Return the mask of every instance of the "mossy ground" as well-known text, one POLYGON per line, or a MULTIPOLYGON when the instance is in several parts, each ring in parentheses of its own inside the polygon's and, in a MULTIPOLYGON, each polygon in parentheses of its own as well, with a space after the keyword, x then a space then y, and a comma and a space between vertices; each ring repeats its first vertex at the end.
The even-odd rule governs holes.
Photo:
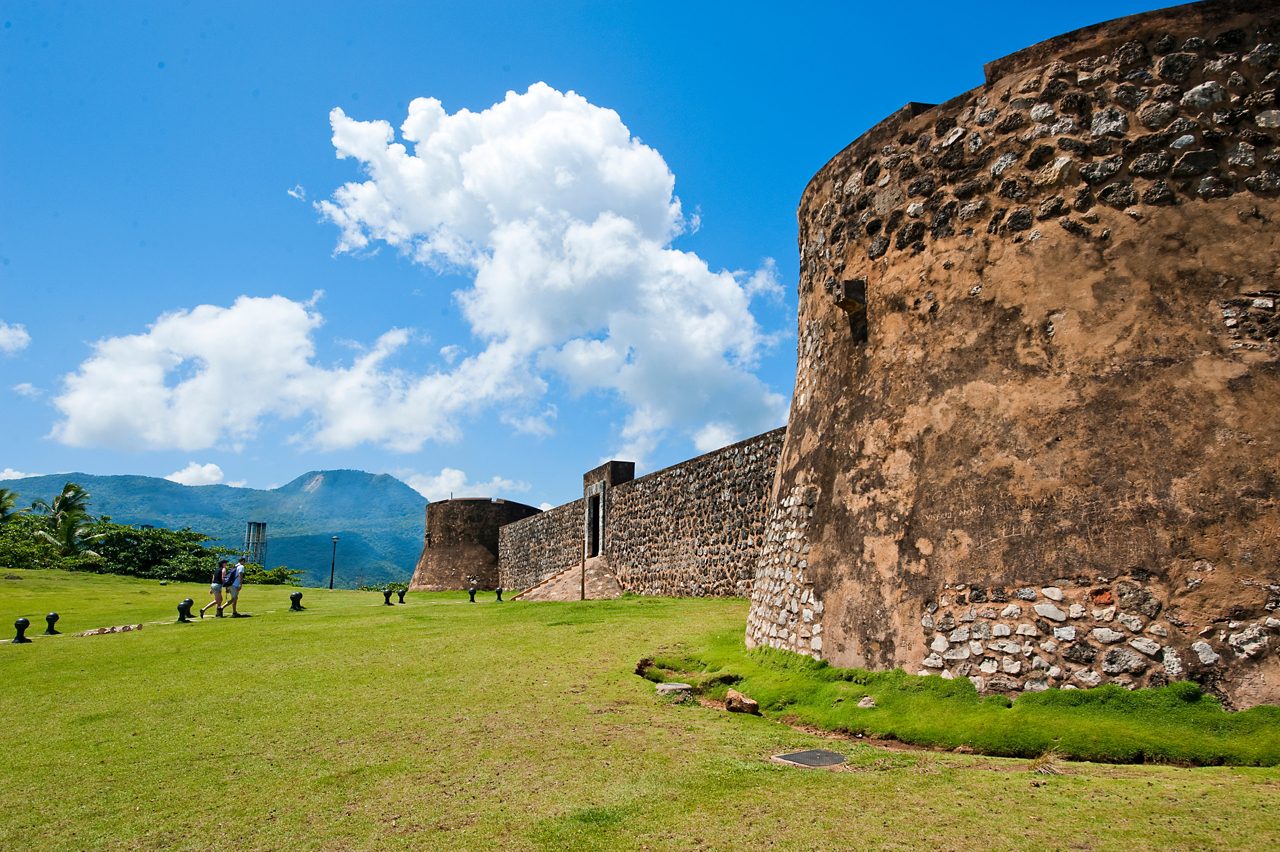
POLYGON ((1280 763, 1280 707, 1262 706, 1238 713, 1225 712, 1217 700, 1192 683, 1177 683, 1163 688, 1132 691, 1113 685, 1087 690, 1056 690, 1023 694, 1012 700, 1002 695, 979 696, 969 680, 912 676, 901 671, 879 672, 836 668, 808 657, 767 648, 745 651, 740 630, 730 629, 658 654, 646 675, 650 680, 687 680, 711 697, 722 697, 730 684, 754 697, 768 715, 835 732, 897 739, 909 743, 948 749, 967 747, 988 755, 1033 758, 1050 751, 1070 759, 1122 763, 1149 762, 1194 765, 1241 765, 1274 766, 1280 763), (865 695, 876 700, 873 708, 858 707, 865 695))
MULTIPOLYGON (((741 630, 747 605, 743 601, 642 599, 562 604, 466 603, 464 594, 409 594, 406 605, 389 608, 373 593, 305 589, 305 613, 287 613, 288 587, 249 587, 244 600, 254 619, 147 625, 140 633, 82 638, 68 635, 0 649, 0 751, 0 848, 529 848, 750 847, 813 848, 1270 847, 1280 840, 1273 809, 1280 786, 1276 768, 1188 768, 1068 763, 1058 777, 1033 774, 1026 760, 934 753, 893 753, 847 741, 830 742, 769 720, 662 703, 633 671, 636 661, 660 647, 706 648, 741 630), (822 746, 851 755, 847 772, 804 771, 769 763, 772 753, 822 746)), ((26 614, 42 631, 44 612, 57 609, 67 632, 130 622, 171 621, 181 596, 208 599, 202 587, 42 572, 11 572, 21 580, 0 580, 0 625, 26 614)))

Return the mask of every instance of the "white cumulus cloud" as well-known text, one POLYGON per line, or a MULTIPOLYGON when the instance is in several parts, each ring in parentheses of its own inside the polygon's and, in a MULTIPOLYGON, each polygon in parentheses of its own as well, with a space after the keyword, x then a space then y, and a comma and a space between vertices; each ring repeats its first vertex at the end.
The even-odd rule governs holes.
MULTIPOLYGON (((785 418, 785 401, 753 374, 758 357, 771 340, 750 311, 753 298, 776 296, 780 289, 772 260, 753 271, 712 270, 699 256, 671 246, 686 226, 671 173, 659 153, 636 140, 616 113, 540 83, 481 112, 447 113, 435 99, 413 100, 399 140, 386 121, 361 122, 334 109, 331 119, 337 153, 360 162, 369 179, 345 185, 317 207, 340 228, 340 252, 394 245, 419 263, 469 273, 472 283, 456 296, 478 345, 443 345, 436 369, 410 371, 397 366, 398 355, 428 342, 410 328, 391 328, 340 363, 321 362, 316 355, 320 291, 307 301, 243 295, 228 306, 203 305, 162 315, 143 332, 99 340, 77 370, 65 376, 54 402, 61 415, 51 435, 67 445, 128 449, 239 449, 272 419, 297 426, 293 442, 330 450, 369 442, 402 452, 418 451, 426 441, 459 440, 468 418, 496 409, 512 430, 538 436, 552 433, 560 401, 547 398, 553 379, 576 395, 604 393, 622 401, 628 413, 616 437, 615 456, 640 461, 667 437, 680 436, 700 449, 771 428, 785 418)), ((513 485, 500 478, 480 486, 513 485)))
MULTIPOLYGON (((539 83, 482 111, 448 113, 436 98, 415 98, 397 136, 388 121, 359 121, 334 108, 330 116, 337 155, 359 161, 368 179, 346 184, 316 207, 340 229, 337 251, 360 251, 382 242, 431 267, 468 271, 474 282, 457 296, 473 332, 487 347, 472 361, 486 364, 488 384, 468 390, 479 404, 493 404, 530 382, 533 396, 549 371, 561 375, 577 393, 614 393, 630 410, 619 436, 621 454, 640 459, 673 431, 694 441, 714 421, 720 434, 739 438, 782 422, 785 402, 752 373, 767 338, 750 309, 751 298, 780 291, 771 260, 752 273, 715 270, 695 254, 673 248, 672 240, 689 227, 674 191, 674 176, 659 153, 636 139, 615 112, 539 83)), ((470 379, 465 363, 439 380, 454 387, 470 379)), ((510 421, 539 430, 547 419, 523 413, 510 421)))
POLYGON ((222 482, 225 474, 218 464, 211 463, 201 464, 193 460, 185 468, 166 475, 165 479, 184 485, 193 486, 217 484, 222 482))
POLYGON ((12 386, 11 390, 18 395, 28 398, 34 399, 40 397, 43 393, 41 389, 32 384, 27 382, 23 382, 12 386))
POLYGON ((105 339, 95 344, 92 356, 65 378, 62 393, 53 400, 64 417, 53 429, 54 438, 74 446, 102 446, 129 449, 204 449, 224 440, 237 444, 255 436, 260 419, 269 414, 294 415, 310 390, 314 370, 311 332, 322 322, 318 314, 289 299, 277 296, 266 298, 241 297, 230 307, 206 305, 161 316, 145 333, 105 339))
POLYGON ((449 373, 410 374, 387 365, 390 358, 413 341, 408 329, 390 329, 345 365, 323 365, 316 359, 313 334, 324 321, 313 300, 300 302, 281 297, 240 297, 229 307, 207 305, 163 315, 144 332, 97 341, 91 356, 64 378, 62 391, 53 401, 63 416, 51 434, 71 446, 195 450, 224 445, 234 449, 255 436, 265 419, 300 420, 295 442, 328 450, 372 441, 400 451, 418 450, 426 439, 453 440, 460 436, 459 421, 481 401, 516 400, 541 390, 541 381, 522 370, 507 346, 490 347, 476 357, 462 358, 449 373))
POLYGON ((7 467, 0 471, 0 481, 26 478, 40 475, 41 474, 27 473, 19 471, 7 467))
POLYGON ((528 483, 508 479, 496 475, 486 482, 471 482, 463 470, 445 467, 436 475, 424 474, 402 473, 400 478, 430 501, 448 500, 452 497, 500 497, 507 493, 528 491, 530 487, 528 483))
POLYGON ((0 320, 0 354, 13 354, 25 348, 29 345, 31 338, 24 325, 20 324, 11 324, 0 320))

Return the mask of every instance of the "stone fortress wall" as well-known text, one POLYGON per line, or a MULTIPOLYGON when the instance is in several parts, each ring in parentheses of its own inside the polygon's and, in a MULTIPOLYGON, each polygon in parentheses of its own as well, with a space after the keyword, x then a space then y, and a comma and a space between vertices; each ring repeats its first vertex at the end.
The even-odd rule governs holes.
POLYGON ((688 596, 749 596, 763 538, 766 507, 786 430, 778 429, 645 476, 613 489, 604 553, 622 588, 641 595, 688 596))
POLYGON ((537 513, 539 509, 516 502, 483 498, 463 498, 428 503, 425 514, 424 546, 409 585, 409 589, 433 591, 466 588, 468 576, 476 576, 482 588, 492 589, 498 585, 499 527, 537 513))
POLYGON ((822 169, 804 192, 798 213, 801 266, 797 382, 746 631, 747 641, 824 657, 836 664, 970 677, 980 691, 1067 688, 1111 682, 1137 686, 1194 677, 1237 706, 1280 701, 1280 416, 1280 314, 1280 4, 1255 0, 1212 0, 1101 24, 1053 39, 988 65, 985 85, 938 106, 910 104, 855 141, 822 169))
POLYGON ((764 519, 785 430, 777 429, 636 479, 618 462, 610 462, 584 476, 584 498, 503 527, 500 532, 500 573, 505 588, 527 589, 590 558, 602 559, 623 590, 648 595, 699 596, 748 595, 763 539, 764 519), (591 553, 591 526, 596 526, 596 553, 591 553), (591 498, 598 498, 596 514, 590 512, 591 498))
POLYGON ((499 531, 499 552, 500 578, 505 589, 526 590, 570 566, 579 563, 583 557, 583 500, 579 499, 505 526, 499 531))

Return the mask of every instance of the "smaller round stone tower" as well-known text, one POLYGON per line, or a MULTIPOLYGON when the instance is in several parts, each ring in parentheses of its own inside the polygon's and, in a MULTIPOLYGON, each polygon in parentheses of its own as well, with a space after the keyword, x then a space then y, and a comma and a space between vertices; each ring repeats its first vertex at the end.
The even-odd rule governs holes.
POLYGON ((477 576, 481 588, 492 589, 498 585, 498 547, 500 527, 541 512, 537 508, 515 502, 486 498, 464 498, 430 503, 426 508, 424 545, 410 584, 410 590, 440 591, 466 588, 468 576, 477 576))

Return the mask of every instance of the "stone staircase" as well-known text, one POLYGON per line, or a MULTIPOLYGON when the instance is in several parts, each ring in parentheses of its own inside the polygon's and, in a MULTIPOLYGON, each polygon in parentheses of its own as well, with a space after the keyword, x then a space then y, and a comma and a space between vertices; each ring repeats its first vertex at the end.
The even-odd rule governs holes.
MULTIPOLYGON (((516 599, 528 601, 576 601, 582 599, 584 565, 574 565, 544 580, 540 583, 516 595, 516 599)), ((585 598, 589 600, 609 599, 619 597, 622 593, 622 589, 603 557, 595 557, 585 561, 585 598)))

